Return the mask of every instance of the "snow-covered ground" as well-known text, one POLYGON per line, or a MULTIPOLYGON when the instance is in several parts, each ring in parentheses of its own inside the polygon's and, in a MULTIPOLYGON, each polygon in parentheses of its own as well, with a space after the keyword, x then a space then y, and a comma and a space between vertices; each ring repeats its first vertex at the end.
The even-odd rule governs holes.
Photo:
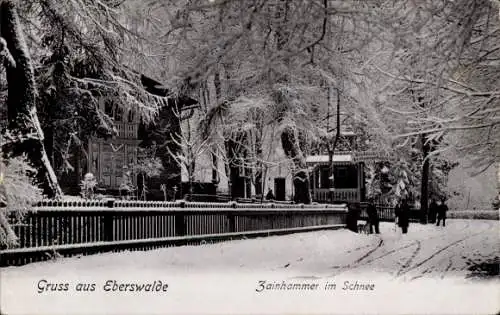
POLYGON ((380 235, 356 234, 346 230, 325 231, 194 246, 171 248, 145 252, 129 252, 73 258, 1 269, 1 314, 247 314, 338 314, 370 313, 375 314, 491 314, 500 311, 500 281, 498 276, 483 276, 468 269, 488 262, 490 267, 500 262, 500 221, 449 220, 446 227, 413 224, 405 236, 393 224, 382 223, 380 235), (160 292, 141 292, 119 291, 119 284, 137 283, 146 284, 154 282, 156 288, 167 289, 160 292), (58 283, 63 291, 37 292, 48 283, 58 283), (82 292, 75 290, 78 283, 94 285, 94 292, 82 292))

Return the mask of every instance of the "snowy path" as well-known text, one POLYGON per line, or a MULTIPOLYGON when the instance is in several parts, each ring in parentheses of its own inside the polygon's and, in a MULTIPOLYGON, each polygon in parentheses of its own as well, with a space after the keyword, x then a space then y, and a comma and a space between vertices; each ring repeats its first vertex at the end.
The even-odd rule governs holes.
POLYGON ((492 266, 500 262, 500 221, 483 221, 449 220, 446 227, 412 224, 408 234, 404 235, 391 224, 383 222, 380 235, 356 234, 346 230, 316 232, 212 244, 163 249, 146 252, 130 252, 82 257, 1 269, 1 294, 2 310, 8 314, 61 314, 118 313, 122 314, 181 313, 330 313, 435 313, 444 314, 495 313, 500 310, 500 281, 498 275, 482 279, 471 277, 470 267, 486 263, 492 266), (159 280, 169 284, 168 293, 108 292, 104 289, 105 282, 110 279, 125 283, 159 280), (319 290, 305 291, 276 290, 265 285, 285 282, 317 284, 319 290), (53 283, 69 283, 69 291, 37 293, 41 278, 53 283), (352 290, 345 283, 356 283, 375 284, 374 291, 352 290), (75 292, 77 283, 95 283, 95 292, 75 292), (328 284, 336 284, 335 290, 325 290, 328 284), (264 290, 259 292, 261 281, 265 281, 264 290))
POLYGON ((500 261, 499 234, 499 226, 497 221, 479 221, 471 222, 455 220, 450 222, 446 228, 429 225, 425 226, 413 225, 418 230, 405 235, 393 231, 390 225, 384 224, 380 236, 370 235, 371 243, 362 248, 358 247, 354 250, 363 252, 358 259, 349 257, 350 264, 333 267, 341 269, 335 276, 346 270, 350 272, 357 270, 374 270, 387 273, 394 277, 402 277, 406 280, 413 280, 424 276, 429 277, 467 276, 469 266, 487 261, 500 261))

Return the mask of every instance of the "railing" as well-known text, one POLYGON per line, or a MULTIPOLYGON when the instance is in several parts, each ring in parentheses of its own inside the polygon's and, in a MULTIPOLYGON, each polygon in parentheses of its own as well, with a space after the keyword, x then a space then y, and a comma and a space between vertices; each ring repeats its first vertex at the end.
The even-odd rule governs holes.
MULTIPOLYGON (((334 189, 333 194, 334 200, 344 201, 349 202, 354 202, 358 201, 358 189, 334 189)), ((329 189, 315 189, 310 192, 314 201, 319 202, 330 202, 330 193, 329 189)))
POLYGON ((162 247, 220 241, 235 238, 285 234, 300 231, 310 231, 328 228, 340 228, 345 226, 347 208, 343 205, 309 205, 220 203, 112 201, 64 202, 49 201, 40 203, 33 212, 28 213, 22 221, 14 224, 14 230, 19 238, 19 247, 0 251, 0 265, 18 265, 48 259, 54 256, 69 256, 81 254, 85 255, 110 251, 131 250, 144 250, 162 247))
POLYGON ((115 127, 118 133, 117 138, 124 139, 137 139, 138 128, 138 124, 134 123, 117 123, 116 122, 115 127))

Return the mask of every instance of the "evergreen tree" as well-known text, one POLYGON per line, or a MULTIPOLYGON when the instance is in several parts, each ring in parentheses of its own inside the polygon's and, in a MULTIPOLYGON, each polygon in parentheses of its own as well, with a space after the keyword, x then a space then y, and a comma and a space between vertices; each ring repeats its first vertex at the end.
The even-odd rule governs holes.
POLYGON ((7 45, 7 49, 12 57, 11 62, 5 62, 8 88, 7 106, 10 132, 3 134, 8 141, 2 151, 9 156, 14 157, 26 154, 29 161, 36 171, 36 179, 42 185, 45 195, 58 197, 62 194, 56 177, 46 153, 44 145, 44 136, 37 113, 36 100, 37 92, 34 77, 33 65, 24 39, 24 35, 17 15, 15 3, 9 0, 5 0, 0 3, 0 23, 1 36, 7 45))

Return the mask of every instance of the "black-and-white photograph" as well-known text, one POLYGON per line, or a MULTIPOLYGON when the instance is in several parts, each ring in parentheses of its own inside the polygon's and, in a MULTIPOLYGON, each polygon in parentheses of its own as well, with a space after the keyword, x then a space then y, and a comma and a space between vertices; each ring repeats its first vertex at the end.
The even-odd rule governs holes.
POLYGON ((500 0, 0 0, 0 315, 51 314, 500 314, 500 0))

